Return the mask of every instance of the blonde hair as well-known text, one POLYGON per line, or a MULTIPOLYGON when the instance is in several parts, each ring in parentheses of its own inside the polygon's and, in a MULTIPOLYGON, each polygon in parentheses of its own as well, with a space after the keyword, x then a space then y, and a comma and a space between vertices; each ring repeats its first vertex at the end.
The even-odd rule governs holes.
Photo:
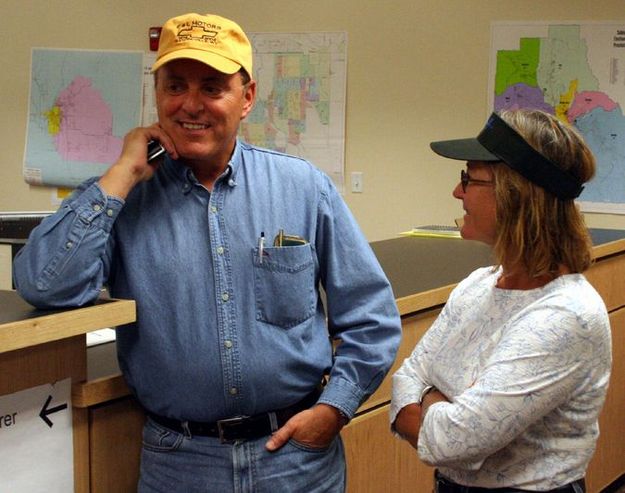
MULTIPOLYGON (((504 163, 493 165, 497 211, 497 230, 494 248, 494 254, 499 264, 523 266, 532 278, 556 272, 561 264, 573 272, 581 272, 588 268, 592 261, 591 240, 579 209, 573 200, 562 200, 524 178, 504 163)), ((579 133, 571 126, 560 123, 555 117, 537 110, 503 111, 499 116, 512 127, 536 150, 584 184, 595 175, 595 159, 579 133)))

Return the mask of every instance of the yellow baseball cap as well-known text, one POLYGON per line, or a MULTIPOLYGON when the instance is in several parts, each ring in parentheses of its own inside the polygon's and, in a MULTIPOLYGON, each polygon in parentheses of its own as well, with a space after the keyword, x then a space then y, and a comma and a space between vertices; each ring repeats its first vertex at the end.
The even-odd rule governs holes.
POLYGON ((251 78, 252 74, 252 47, 247 37, 239 25, 232 21, 217 15, 189 13, 169 19, 163 26, 160 37, 157 59, 151 70, 153 72, 163 65, 177 59, 193 59, 208 65, 223 73, 232 74, 243 68, 251 78))

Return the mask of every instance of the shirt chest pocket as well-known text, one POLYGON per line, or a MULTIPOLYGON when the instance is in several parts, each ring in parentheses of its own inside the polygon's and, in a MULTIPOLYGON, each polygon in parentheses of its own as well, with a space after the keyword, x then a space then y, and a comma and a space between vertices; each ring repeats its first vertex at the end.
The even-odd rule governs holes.
POLYGON ((253 254, 254 264, 254 286, 257 320, 285 328, 290 328, 310 318, 315 312, 317 298, 315 286, 314 265, 311 244, 283 247, 266 247, 261 262, 256 249, 253 254))

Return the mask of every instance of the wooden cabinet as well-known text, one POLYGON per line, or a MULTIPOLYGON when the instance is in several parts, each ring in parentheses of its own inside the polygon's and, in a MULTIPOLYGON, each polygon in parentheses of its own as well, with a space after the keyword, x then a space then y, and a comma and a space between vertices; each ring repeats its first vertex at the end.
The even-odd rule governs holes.
POLYGON ((613 357, 611 378, 605 404, 599 421, 600 435, 595 454, 589 466, 587 477, 588 492, 597 492, 604 488, 625 473, 625 440, 620 439, 623 428, 623 411, 625 407, 625 255, 618 255, 597 263, 588 273, 588 278, 603 297, 609 310, 612 335, 612 347, 613 357))
POLYGON ((595 454, 589 466, 587 477, 588 492, 596 492, 600 491, 625 473, 625 442, 622 438, 623 422, 623 412, 625 405, 625 342, 625 309, 620 309, 609 314, 612 327, 613 364, 610 384, 605 404, 599 421, 600 435, 595 454))
POLYGON ((406 442, 395 438, 389 431, 388 405, 383 406, 358 416, 341 432, 345 445, 348 468, 347 481, 347 491, 357 493, 406 492, 431 492, 433 487, 433 470, 419 461, 413 448, 406 442))
MULTIPOLYGON (((433 469, 420 462, 414 449, 390 433, 388 413, 391 394, 391 375, 408 355, 435 319, 455 284, 476 267, 489 264, 489 253, 486 247, 463 241, 404 238, 373 244, 373 248, 390 278, 402 317, 403 339, 393 368, 380 387, 360 409, 357 415, 342 433, 345 445, 348 471, 348 493, 407 492, 431 492, 433 487, 433 469)), ((144 417, 141 409, 130 395, 121 375, 112 375, 97 380, 77 382, 73 389, 76 491, 131 493, 136 491, 144 417)), ((588 493, 598 493, 625 472, 625 441, 620 438, 625 396, 625 232, 610 232, 611 238, 595 241, 596 262, 585 275, 603 297, 610 314, 613 342, 613 366, 611 384, 600 421, 601 433, 587 476, 588 493)), ((85 381, 84 338, 73 333, 62 343, 41 339, 48 329, 31 323, 30 327, 13 325, 14 332, 9 333, 0 313, 0 345, 11 344, 11 350, 0 351, 0 372, 30 375, 22 381, 22 388, 70 374, 76 382, 85 381), (28 345, 29 359, 23 359, 23 354, 14 350, 28 345), (23 335, 22 330, 32 331, 30 340, 23 335), (65 348, 59 353, 59 343, 65 348)), ((0 380, 0 395, 18 390, 14 385, 8 387, 5 378, 0 380)), ((98 327, 116 325, 114 321, 99 319, 98 327)))
MULTIPOLYGON (((87 376, 86 345, 84 333, 101 328, 135 321, 135 305, 133 301, 103 301, 88 307, 71 310, 46 311, 36 310, 22 300, 13 291, 0 291, 0 391, 0 395, 6 395, 40 385, 70 378, 74 385, 84 382, 87 376)), ((72 414, 73 421, 74 475, 75 490, 79 492, 89 491, 90 446, 89 417, 87 409, 74 408, 72 414)))
POLYGON ((389 403, 391 396, 391 376, 401 365, 404 359, 408 357, 419 340, 436 318, 440 312, 440 308, 436 308, 411 315, 402 317, 402 341, 395 360, 387 376, 376 391, 359 409, 359 414, 370 408, 374 408, 382 404, 389 403))
MULTIPOLYGON (((490 261, 487 252, 478 245, 472 245, 467 249, 471 258, 466 258, 464 241, 442 240, 435 245, 428 243, 426 251, 436 252, 436 260, 422 259, 423 250, 419 248, 419 240, 412 242, 389 240, 380 248, 373 248, 380 257, 383 266, 393 264, 391 271, 411 277, 418 284, 419 271, 425 267, 443 272, 445 280, 437 285, 435 280, 425 279, 429 285, 411 291, 409 282, 397 285, 389 273, 402 315, 403 339, 392 370, 376 392, 359 410, 358 414, 342 432, 346 451, 349 493, 408 492, 431 492, 433 487, 433 469, 420 462, 414 448, 390 434, 388 413, 391 394, 391 375, 408 355, 438 315, 449 293, 456 283, 473 269, 490 261), (445 272, 452 258, 462 267, 455 277, 445 272), (398 244, 403 248, 417 245, 413 250, 395 251, 398 244)), ((613 336, 613 367, 611 384, 600 421, 601 433, 595 455, 589 467, 587 478, 588 493, 598 493, 625 472, 625 442, 618 437, 622 426, 622 411, 625 405, 625 240, 602 242, 595 248, 596 262, 585 275, 601 294, 609 310, 613 336)), ((88 408, 91 463, 91 491, 133 492, 136 484, 143 416, 138 406, 128 397, 122 379, 117 377, 87 384, 83 404, 88 408), (107 395, 114 400, 106 403, 107 395)))
POLYGON ((135 492, 137 483, 141 450, 141 432, 145 420, 143 411, 133 398, 126 397, 89 408, 89 429, 90 441, 89 445, 90 467, 90 493, 135 492))
MULTIPOLYGON (((391 491, 397 493, 410 492, 431 492, 433 485, 433 470, 419 461, 416 451, 407 444, 391 435, 388 416, 392 373, 409 354, 436 317, 453 286, 450 285, 428 290, 422 293, 402 293, 398 303, 402 317, 403 339, 393 368, 378 390, 361 409, 358 415, 343 432, 348 463, 348 493, 391 491)), ((599 244, 595 249, 596 263, 585 273, 588 279, 602 296, 610 314, 613 351, 613 365, 610 386, 605 405, 600 418, 600 434, 596 451, 587 473, 587 492, 598 493, 625 473, 625 441, 619 437, 624 423, 622 415, 625 403, 625 240, 618 239, 599 244)), ((442 249, 456 249, 458 245, 447 246, 441 242, 442 249)), ((416 276, 414 262, 408 268, 416 276)), ((442 265, 425 264, 433 268, 442 268, 442 265)), ((478 257, 483 262, 488 258, 479 253, 478 257)), ((459 262, 466 263, 467 259, 460 257, 459 262)), ((419 253, 411 252, 408 257, 419 253)))

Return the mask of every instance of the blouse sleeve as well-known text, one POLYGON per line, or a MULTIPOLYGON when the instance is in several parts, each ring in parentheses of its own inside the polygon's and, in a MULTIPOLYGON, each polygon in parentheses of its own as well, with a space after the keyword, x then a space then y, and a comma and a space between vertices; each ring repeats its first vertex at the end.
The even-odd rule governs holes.
MULTIPOLYGON (((428 464, 470 470, 479 468, 488 457, 510 443, 531 426, 551 426, 545 416, 557 407, 568 401, 574 393, 583 392, 585 400, 603 399, 607 375, 598 371, 599 378, 594 383, 589 380, 594 370, 605 362, 592 361, 605 352, 601 346, 607 341, 595 335, 607 332, 595 329, 608 323, 606 314, 601 310, 595 310, 594 320, 583 320, 572 310, 547 306, 526 309, 516 317, 505 331, 473 384, 459 395, 453 397, 450 403, 436 403, 429 408, 420 431, 418 450, 420 458, 428 464)), ((580 426, 586 427, 583 412, 578 418, 580 426)), ((576 430, 560 430, 566 436, 576 430)), ((588 412, 588 420, 594 420, 595 416, 588 412)))

